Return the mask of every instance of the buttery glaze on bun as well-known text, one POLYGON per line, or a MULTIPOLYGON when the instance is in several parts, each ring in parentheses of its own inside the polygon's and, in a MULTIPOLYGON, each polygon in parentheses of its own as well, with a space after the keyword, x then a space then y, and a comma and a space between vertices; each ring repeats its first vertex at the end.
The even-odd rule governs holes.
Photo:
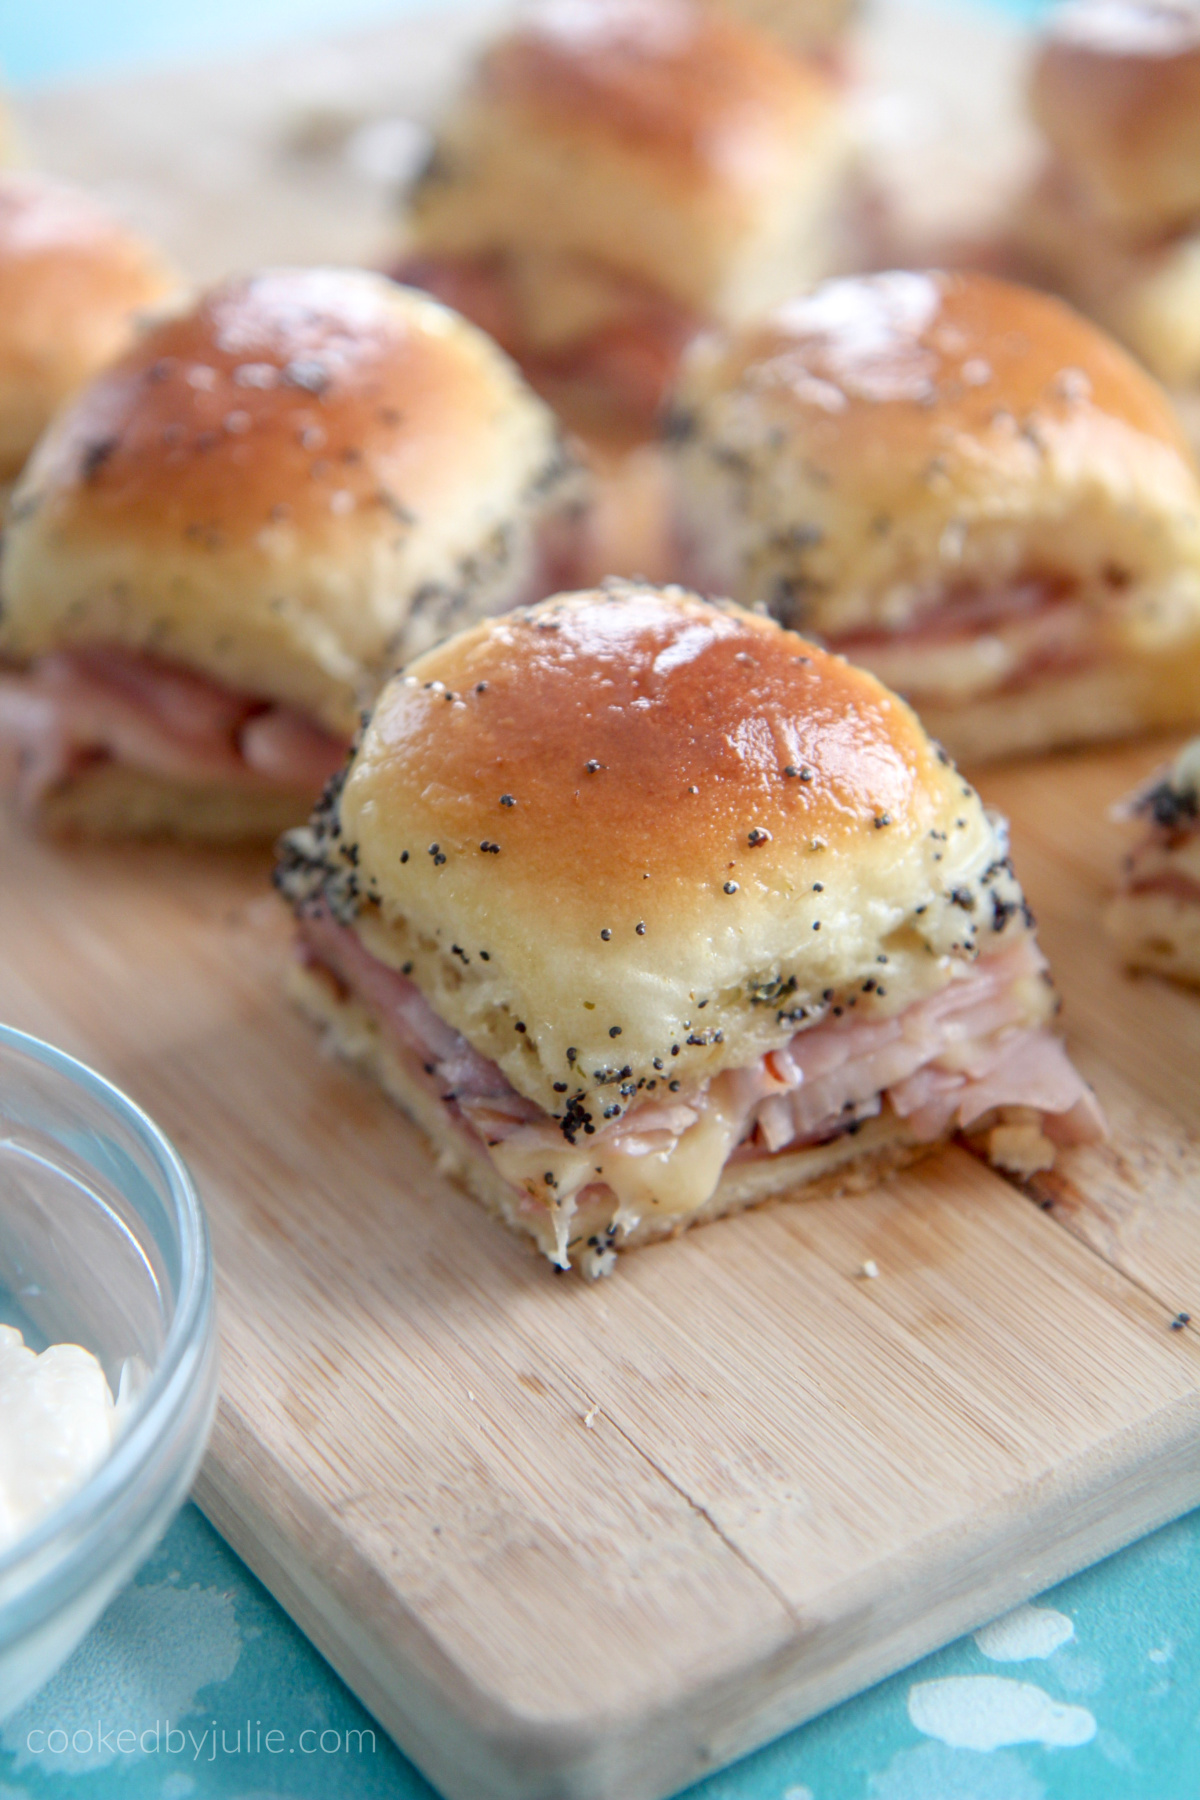
POLYGON ((1034 66, 1030 89, 1032 114, 1090 210, 1109 223, 1145 235, 1170 231, 1200 218, 1200 7, 1195 0, 1074 0, 1051 14, 1034 66))
POLYGON ((155 252, 87 195, 37 174, 4 171, 0 173, 0 485, 13 481, 51 417, 67 398, 130 344, 143 314, 165 303, 178 284, 155 252))
POLYGON ((464 619, 532 595, 545 580, 539 534, 564 493, 565 455, 551 415, 485 335, 435 302, 362 270, 281 269, 233 280, 205 295, 191 311, 162 323, 79 397, 45 436, 17 491, 4 561, 0 653, 24 662, 71 646, 115 646, 177 664, 240 692, 284 702, 347 737, 388 669, 464 619))
MULTIPOLYGON (((278 881, 299 912, 309 956, 296 981, 301 1002, 412 1111, 474 1191, 562 1262, 583 1228, 606 1248, 618 1231, 635 1242, 864 1160, 909 1156, 922 1137, 879 1100, 898 1065, 869 1061, 884 1040, 921 1038, 888 1023, 986 961, 1004 990, 1009 1025, 1053 1044, 1039 1036, 1052 1007, 1000 829, 908 709, 872 677, 762 618, 676 590, 617 584, 486 622, 425 655, 385 689, 345 777, 306 832, 291 834, 278 881), (859 1085, 829 1102, 837 1118, 787 1157, 751 1152, 750 1092, 767 1055, 831 1026, 840 1035, 821 1073, 857 1063, 859 1085)), ((1058 1061, 1036 1098, 1066 1115, 1083 1093, 1072 1074, 1061 1106, 1049 1092, 1067 1064, 1058 1061)))
POLYGON ((1166 397, 1119 346, 1056 299, 984 275, 900 272, 831 282, 779 309, 761 326, 698 342, 685 365, 670 418, 682 558, 697 585, 768 609, 865 663, 919 706, 926 724, 960 758, 987 756, 1200 718, 1200 483, 1189 447, 1166 397))

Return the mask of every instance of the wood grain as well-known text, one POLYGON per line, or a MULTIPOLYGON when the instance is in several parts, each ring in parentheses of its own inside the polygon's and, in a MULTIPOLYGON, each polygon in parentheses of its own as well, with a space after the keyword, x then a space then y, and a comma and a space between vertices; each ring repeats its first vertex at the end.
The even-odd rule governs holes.
MULTIPOLYGON (((1120 845, 1104 809, 1162 754, 1142 747, 987 773, 980 785, 1013 817, 1016 854, 1061 983, 1073 1049, 1111 1111, 1112 1142, 1071 1156, 1028 1197, 956 1150, 856 1200, 783 1204, 638 1253, 606 1284, 556 1277, 435 1173, 420 1135, 368 1084, 318 1055, 310 1031, 279 998, 289 930, 256 855, 48 845, 0 823, 0 1015, 77 1053, 119 1082, 155 1115, 189 1158, 209 1206, 220 1274, 224 1397, 199 1496, 216 1522, 398 1740, 452 1800, 655 1800, 1200 1500, 1200 1346, 1172 1317, 1200 1311, 1200 999, 1117 970, 1098 924, 1120 845)), ((465 51, 496 11, 491 5, 308 48, 233 70, 195 70, 26 98, 21 117, 37 161, 97 186, 203 279, 259 261, 363 260, 387 248, 391 197, 363 151, 373 127, 432 117, 465 51)), ((974 227, 1026 168, 1030 146, 1014 123, 1015 26, 887 0, 867 42, 864 117, 910 245, 974 227)))
POLYGON ((366 1082, 323 1058, 278 991, 290 931, 259 856, 193 853, 165 846, 53 846, 4 827, 0 1013, 97 1064, 152 1111, 188 1156, 208 1202, 221 1277, 224 1402, 200 1494, 211 1515, 436 1783, 452 1796, 661 1796, 1200 1499, 1200 1346, 1170 1318, 1200 1307, 1200 1211, 1187 1189, 1197 1156, 1196 1001, 1162 984, 1121 975, 1099 933, 1099 909, 1120 844, 1103 808, 1156 754, 1138 749, 990 775, 984 788, 1012 811, 1016 851, 1057 961, 1076 1049, 1114 1111, 1113 1143, 1069 1157, 1039 1205, 955 1150, 856 1200, 782 1204, 629 1257, 608 1283, 556 1277, 435 1173, 420 1135, 366 1082))

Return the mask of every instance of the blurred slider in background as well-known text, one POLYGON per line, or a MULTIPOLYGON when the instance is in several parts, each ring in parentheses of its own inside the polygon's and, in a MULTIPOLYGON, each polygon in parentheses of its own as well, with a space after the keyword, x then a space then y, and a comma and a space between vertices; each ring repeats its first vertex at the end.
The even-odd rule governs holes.
POLYGON ((1075 0, 1052 13, 1034 55, 1029 96, 1033 118, 1046 143, 1043 167, 1018 206, 1014 226, 1018 250, 1033 276, 1060 291, 1111 330, 1172 390, 1195 436, 1200 434, 1200 7, 1195 0, 1075 0))
POLYGON ((822 639, 902 693, 956 758, 967 762, 1167 729, 1200 721, 1200 481, 1192 453, 1165 394, 1119 345, 1056 298, 981 274, 898 272, 828 282, 744 331, 703 339, 686 360, 669 419, 677 554, 684 576, 708 592, 728 593, 822 639))
POLYGON ((828 58, 803 58, 733 16, 734 9, 707 10, 684 0, 542 0, 485 50, 459 98, 440 123, 428 165, 411 190, 403 247, 393 271, 402 279, 426 287, 484 326, 577 427, 646 435, 686 343, 708 323, 741 324, 846 261, 854 146, 843 87, 828 58))
POLYGON ((339 767, 364 706, 393 667, 458 624, 554 590, 568 574, 579 513, 578 478, 551 414, 484 334, 431 299, 363 270, 276 270, 226 282, 150 332, 55 420, 16 491, 3 559, 0 653, 21 668, 0 678, 0 737, 15 755, 24 810, 48 826, 94 833, 159 832, 214 838, 268 837, 304 817, 327 777, 339 767))

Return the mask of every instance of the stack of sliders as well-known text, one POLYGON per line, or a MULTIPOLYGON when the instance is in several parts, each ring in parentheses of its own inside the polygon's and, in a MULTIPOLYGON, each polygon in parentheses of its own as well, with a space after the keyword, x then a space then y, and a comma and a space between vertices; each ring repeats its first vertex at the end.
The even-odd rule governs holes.
POLYGON ((37 174, 8 172, 0 174, 0 524, 9 491, 42 432, 62 403, 132 342, 141 318, 161 307, 176 293, 176 279, 155 252, 87 195, 37 174))
POLYGON ((1137 841, 1126 859, 1120 888, 1106 916, 1106 925, 1129 965, 1154 971, 1200 986, 1200 738, 1187 744, 1172 763, 1117 809, 1117 816, 1137 831, 1137 841))
POLYGON ((341 765, 362 710, 392 668, 457 625, 561 586, 580 495, 553 417, 484 334, 431 299, 361 270, 276 270, 229 282, 149 332, 55 420, 16 489, 2 563, 0 739, 14 754, 24 809, 48 826, 103 833, 160 832, 213 838, 268 837, 305 817, 327 778, 341 765))
POLYGON ((811 631, 902 693, 956 758, 973 761, 1200 722, 1200 474, 1166 394, 1115 343, 1056 299, 978 274, 897 272, 826 283, 742 332, 712 335, 695 346, 682 373, 669 417, 678 567, 696 587, 766 607, 785 624, 811 631))
POLYGON ((648 430, 684 344, 707 322, 743 323, 836 264, 852 146, 842 85, 823 62, 799 59, 739 20, 682 0, 542 0, 486 52, 455 109, 442 123, 429 164, 411 194, 401 279, 428 288, 487 329, 577 424, 638 432, 648 430))
POLYGON ((1035 57, 1030 94, 1033 116, 1050 148, 1044 169, 1022 202, 1016 224, 1020 246, 1034 274, 1062 292, 1114 332, 1200 417, 1200 7, 1195 0, 1075 0, 1052 14, 1035 57))
POLYGON ((1000 1166, 1025 1173, 1051 1165, 1058 1145, 1093 1139, 1102 1129, 1095 1103, 1051 1027, 1056 1001, 1008 853, 1005 832, 904 705, 871 676, 764 618, 675 589, 615 584, 486 621, 422 656, 384 689, 344 776, 331 784, 309 827, 288 835, 276 879, 300 920, 295 994, 340 1050, 363 1064, 423 1127, 448 1171, 559 1266, 607 1273, 617 1251, 780 1194, 854 1187, 960 1132, 1000 1166))

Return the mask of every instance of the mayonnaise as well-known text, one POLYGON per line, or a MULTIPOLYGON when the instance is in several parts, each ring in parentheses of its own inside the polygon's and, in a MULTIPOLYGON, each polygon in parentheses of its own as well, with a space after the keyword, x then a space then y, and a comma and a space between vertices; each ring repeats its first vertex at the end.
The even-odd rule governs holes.
POLYGON ((0 1324, 0 1551, 35 1525, 41 1516, 79 1487, 110 1449, 117 1431, 118 1413, 102 1367, 93 1355, 77 1344, 56 1344, 38 1354, 25 1345, 20 1330, 0 1324))

